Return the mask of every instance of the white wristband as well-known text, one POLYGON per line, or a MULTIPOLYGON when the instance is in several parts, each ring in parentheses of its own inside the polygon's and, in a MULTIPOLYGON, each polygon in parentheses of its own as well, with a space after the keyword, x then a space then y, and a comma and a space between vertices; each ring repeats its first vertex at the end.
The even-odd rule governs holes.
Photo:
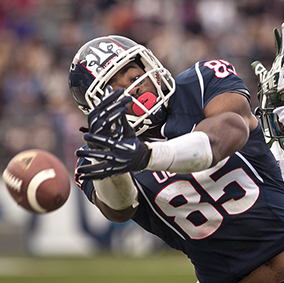
POLYGON ((173 139, 163 142, 159 142, 147 143, 152 149, 152 155, 149 163, 147 169, 151 170, 166 171, 184 174, 188 173, 201 171, 209 168, 212 163, 213 156, 210 143, 209 138, 206 133, 199 131, 189 133, 173 139))
POLYGON ((121 175, 115 175, 105 179, 101 180, 94 180, 93 182, 97 197, 103 202, 111 208, 115 210, 122 210, 127 208, 131 206, 134 208, 140 203, 136 200, 138 192, 133 182, 129 173, 126 173, 121 175))
POLYGON ((284 106, 282 106, 275 108, 273 111, 274 114, 277 114, 279 122, 282 122, 280 123, 284 124, 284 106))

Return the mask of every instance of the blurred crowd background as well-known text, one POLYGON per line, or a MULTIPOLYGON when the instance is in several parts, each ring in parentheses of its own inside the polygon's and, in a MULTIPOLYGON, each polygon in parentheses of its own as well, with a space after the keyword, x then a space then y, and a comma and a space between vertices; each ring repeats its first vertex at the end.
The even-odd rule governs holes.
POLYGON ((284 0, 278 0, 147 0, 0 0, 0 165, 1 173, 12 156, 27 148, 42 148, 53 152, 65 162, 69 170, 73 170, 75 159, 74 152, 82 143, 79 127, 86 124, 84 116, 77 109, 70 95, 68 87, 68 73, 71 60, 81 45, 98 36, 116 34, 127 36, 140 43, 147 45, 163 63, 175 76, 183 70, 193 65, 196 61, 206 59, 225 59, 234 64, 238 72, 250 89, 253 97, 253 106, 256 106, 257 80, 252 71, 250 65, 254 60, 261 60, 268 69, 274 58, 274 40, 272 31, 274 27, 280 27, 284 19, 284 0))
POLYGON ((82 137, 78 129, 86 124, 86 118, 77 108, 69 92, 68 85, 69 66, 76 52, 82 44, 98 36, 117 34, 126 36, 149 47, 174 76, 193 65, 197 60, 214 59, 225 59, 235 65, 237 71, 251 91, 253 108, 257 105, 257 80, 250 66, 253 61, 260 60, 269 69, 275 56, 273 28, 279 28, 284 20, 284 0, 121 0, 0 0, 0 7, 0 168, 1 173, 11 158, 20 151, 31 148, 41 148, 54 153, 65 163, 71 174, 75 163, 75 150, 82 145, 82 137))

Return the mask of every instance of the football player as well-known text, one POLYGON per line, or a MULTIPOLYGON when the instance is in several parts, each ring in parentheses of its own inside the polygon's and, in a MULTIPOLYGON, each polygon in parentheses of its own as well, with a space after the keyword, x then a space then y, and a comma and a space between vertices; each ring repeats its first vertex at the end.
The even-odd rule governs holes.
POLYGON ((261 123, 266 140, 278 163, 281 170, 283 179, 284 179, 284 106, 284 70, 283 66, 284 62, 284 22, 281 27, 281 35, 275 27, 274 31, 274 35, 276 51, 276 58, 270 71, 268 72, 261 62, 256 61, 251 64, 260 81, 258 94, 259 106, 256 108, 255 113, 261 123))
POLYGON ((158 236, 171 247, 185 253, 194 265, 199 283, 268 283, 279 283, 284 277, 284 185, 277 162, 266 144, 261 127, 251 110, 249 91, 232 64, 224 60, 213 60, 197 62, 194 66, 182 72, 174 79, 171 74, 147 48, 121 36, 106 36, 89 41, 79 49, 71 64, 69 76, 70 91, 80 110, 88 116, 88 128, 82 128, 86 144, 76 152, 78 159, 75 171, 75 181, 91 202, 95 204, 106 218, 115 222, 124 222, 131 219, 148 231, 158 236))

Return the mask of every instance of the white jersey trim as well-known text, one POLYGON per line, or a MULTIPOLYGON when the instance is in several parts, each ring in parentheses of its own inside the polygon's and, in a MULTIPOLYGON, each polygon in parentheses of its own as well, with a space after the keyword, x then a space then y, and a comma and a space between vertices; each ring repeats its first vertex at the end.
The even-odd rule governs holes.
POLYGON ((263 178, 259 175, 257 171, 244 156, 239 152, 235 152, 236 155, 243 160, 250 169, 253 172, 257 179, 259 179, 263 184, 264 182, 263 178))
POLYGON ((198 78, 201 91, 201 97, 202 109, 204 109, 204 82, 203 77, 199 68, 199 62, 195 63, 195 68, 198 78))

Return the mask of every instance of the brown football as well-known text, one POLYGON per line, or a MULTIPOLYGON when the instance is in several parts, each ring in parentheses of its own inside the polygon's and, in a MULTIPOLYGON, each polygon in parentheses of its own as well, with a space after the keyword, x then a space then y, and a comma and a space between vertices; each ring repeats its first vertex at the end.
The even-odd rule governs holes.
POLYGON ((45 213, 53 211, 61 207, 68 199, 70 192, 70 180, 68 172, 66 168, 60 160, 56 156, 49 152, 37 149, 32 149, 21 152, 12 158, 8 164, 2 175, 3 179, 10 194, 17 203, 24 208, 34 213, 45 213))

